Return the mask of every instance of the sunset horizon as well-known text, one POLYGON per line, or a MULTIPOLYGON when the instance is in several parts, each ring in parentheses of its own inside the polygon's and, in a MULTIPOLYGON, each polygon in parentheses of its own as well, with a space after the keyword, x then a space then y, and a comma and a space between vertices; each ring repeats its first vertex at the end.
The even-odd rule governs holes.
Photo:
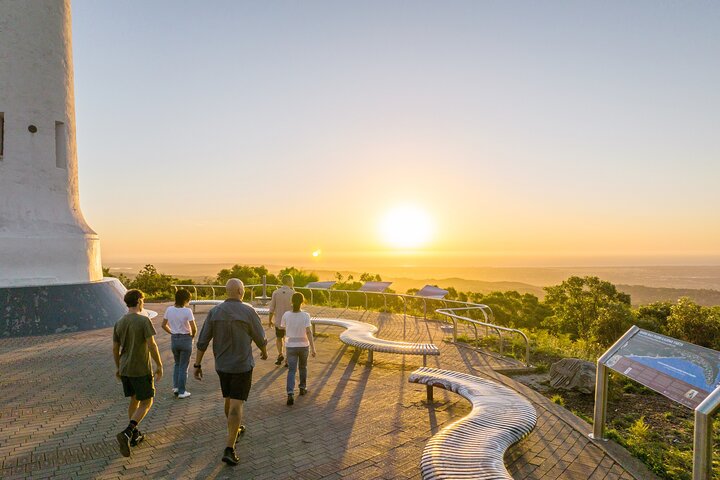
POLYGON ((714 186, 720 172, 718 136, 711 126, 720 123, 718 36, 713 9, 655 5, 649 17, 646 3, 575 6, 524 4, 518 6, 458 1, 448 5, 425 3, 412 8, 396 3, 384 5, 379 16, 377 5, 283 4, 283 8, 227 2, 208 7, 188 3, 183 9, 166 9, 167 2, 115 4, 75 0, 73 14, 80 203, 86 220, 99 235, 104 262, 126 259, 188 261, 260 259, 260 263, 279 258, 336 263, 374 260, 404 262, 413 257, 426 264, 465 263, 484 265, 720 264, 720 191, 714 186))

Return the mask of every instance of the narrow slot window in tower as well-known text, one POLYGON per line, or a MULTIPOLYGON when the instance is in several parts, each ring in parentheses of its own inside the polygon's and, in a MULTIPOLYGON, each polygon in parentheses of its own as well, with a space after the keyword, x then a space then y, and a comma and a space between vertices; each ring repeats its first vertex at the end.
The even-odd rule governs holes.
POLYGON ((4 146, 4 113, 0 111, 0 160, 4 159, 3 158, 4 146))
POLYGON ((55 142, 56 164, 57 167, 67 169, 66 142, 66 131, 64 122, 59 122, 55 121, 55 142))

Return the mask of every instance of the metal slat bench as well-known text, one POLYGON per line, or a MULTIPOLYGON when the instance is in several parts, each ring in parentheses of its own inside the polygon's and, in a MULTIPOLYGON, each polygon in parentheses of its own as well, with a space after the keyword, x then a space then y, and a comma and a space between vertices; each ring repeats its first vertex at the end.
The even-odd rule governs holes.
POLYGON ((482 479, 512 479, 505 466, 503 459, 505 451, 512 445, 527 435, 535 426, 537 419, 536 410, 529 401, 511 389, 484 378, 458 372, 423 367, 416 370, 409 377, 410 383, 426 384, 428 401, 432 401, 433 386, 459 394, 470 401, 473 408, 468 415, 444 428, 430 439, 424 449, 421 460, 421 475, 424 480, 469 478, 482 479))
POLYGON ((373 360, 373 352, 390 353, 408 355, 423 355, 423 365, 426 365, 426 357, 429 355, 436 356, 440 355, 438 347, 433 344, 424 344, 395 341, 376 338, 374 335, 378 329, 373 325, 367 323, 351 320, 336 318, 312 318, 311 322, 313 326, 313 334, 315 331, 315 325, 324 325, 341 327, 347 329, 338 336, 343 343, 361 350, 367 350, 368 354, 368 360, 371 364, 373 360))
MULTIPOLYGON (((192 308, 194 312, 197 305, 201 306, 205 305, 210 306, 214 306, 224 302, 224 300, 192 300, 188 303, 192 308)), ((266 307, 254 307, 258 315, 268 315, 270 310, 266 307)))

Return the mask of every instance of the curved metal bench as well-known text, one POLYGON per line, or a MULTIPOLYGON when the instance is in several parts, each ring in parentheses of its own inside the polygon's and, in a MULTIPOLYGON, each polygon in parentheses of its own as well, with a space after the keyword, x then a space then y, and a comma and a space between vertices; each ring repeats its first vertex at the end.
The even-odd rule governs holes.
POLYGON ((358 321, 336 318, 316 318, 310 319, 313 326, 313 333, 315 333, 315 325, 325 325, 342 327, 347 329, 338 336, 342 342, 348 345, 368 352, 368 360, 371 364, 373 360, 373 352, 391 353, 407 355, 423 355, 423 365, 426 365, 426 356, 431 355, 436 356, 440 355, 438 347, 433 344, 423 344, 395 341, 377 338, 373 335, 379 330, 374 325, 358 321))
POLYGON ((437 387, 457 393, 470 401, 473 407, 470 414, 444 428, 430 439, 426 445, 421 458, 421 474, 423 479, 475 478, 480 479, 512 479, 503 462, 504 453, 512 445, 527 435, 535 427, 537 416, 535 409, 529 401, 511 389, 484 378, 458 372, 423 367, 416 370, 409 376, 409 382, 427 385, 428 401, 432 401, 432 388, 437 387))
MULTIPOLYGON (((193 310, 194 313, 195 307, 199 305, 203 305, 214 306, 224 302, 224 300, 191 300, 189 303, 193 310)), ((266 307, 254 307, 258 315, 269 315, 269 309, 266 307)))

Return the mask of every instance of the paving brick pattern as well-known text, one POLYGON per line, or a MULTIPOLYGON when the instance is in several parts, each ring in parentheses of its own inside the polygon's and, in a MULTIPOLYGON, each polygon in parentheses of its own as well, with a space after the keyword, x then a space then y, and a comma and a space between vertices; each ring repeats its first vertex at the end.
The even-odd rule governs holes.
MULTIPOLYGON (((366 365, 366 354, 359 355, 338 341, 338 327, 319 327, 317 341, 318 357, 310 360, 308 396, 297 396, 294 407, 285 406, 286 369, 274 365, 273 333, 269 330, 271 360, 257 360, 251 394, 244 415, 248 430, 237 445, 242 464, 231 468, 220 462, 224 445, 225 425, 221 395, 210 352, 204 361, 206 376, 202 382, 187 380, 192 396, 182 401, 171 395, 172 357, 169 338, 159 327, 161 315, 154 321, 166 375, 157 385, 156 403, 140 427, 148 436, 129 459, 119 455, 114 436, 127 425, 127 406, 120 383, 115 379, 111 350, 111 329, 0 340, 0 479, 50 478, 167 478, 212 479, 235 478, 276 479, 420 479, 419 460, 425 443, 435 432, 469 412, 469 403, 455 394, 436 390, 434 405, 425 403, 425 387, 407 383, 408 374, 422 364, 422 357, 375 353, 373 366, 366 365)), ((487 376, 519 390, 535 404, 540 420, 530 436, 509 450, 505 461, 515 479, 616 479, 653 478, 648 474, 632 475, 611 456, 586 437, 587 426, 541 396, 492 371, 498 368, 510 368, 515 364, 442 341, 450 335, 440 324, 410 317, 359 311, 310 308, 311 313, 357 319, 378 325, 378 337, 436 343, 441 349, 441 357, 428 357, 428 365, 487 376)), ((201 325, 204 315, 200 309, 196 315, 201 325)), ((162 312, 164 304, 149 307, 162 312)))

